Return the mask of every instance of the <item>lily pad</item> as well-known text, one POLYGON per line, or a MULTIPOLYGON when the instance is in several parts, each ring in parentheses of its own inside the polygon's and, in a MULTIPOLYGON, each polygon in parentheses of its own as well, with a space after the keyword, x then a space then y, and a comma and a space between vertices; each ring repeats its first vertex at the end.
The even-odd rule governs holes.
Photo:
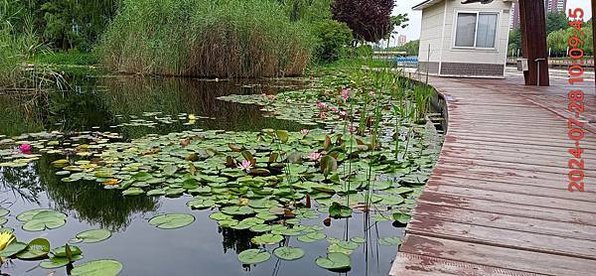
POLYGON ((71 276, 115 276, 119 274, 123 267, 121 263, 115 260, 94 260, 74 267, 71 272, 71 276))
POLYGON ((246 206, 229 206, 221 209, 221 212, 225 214, 232 215, 242 215, 242 216, 254 214, 255 212, 253 208, 246 206))
POLYGON ((195 217, 193 215, 181 213, 172 213, 166 214, 156 216, 150 219, 149 223, 154 226, 161 229, 174 229, 183 227, 189 225, 195 221, 195 217))
POLYGON ((26 248, 16 255, 17 258, 24 260, 32 260, 42 258, 47 256, 50 251, 50 243, 47 239, 43 238, 37 238, 31 241, 30 241, 26 248))
POLYGON ((352 215, 352 209, 346 206, 344 206, 336 202, 333 202, 331 206, 329 208, 329 215, 333 218, 342 218, 351 217, 352 215))
POLYGON ((251 240, 254 244, 263 245, 269 245, 276 244, 280 242, 284 239, 282 235, 272 234, 263 234, 265 235, 256 236, 251 239, 251 240))
POLYGON ((411 218, 412 217, 408 214, 403 213, 399 212, 397 212, 393 214, 394 221, 395 220, 400 224, 404 226, 408 224, 411 218))
POLYGON ((322 240, 326 238, 326 236, 324 233, 320 232, 312 232, 305 235, 298 237, 297 239, 302 242, 305 242, 309 243, 318 241, 322 240))
POLYGON ((351 260, 350 256, 343 253, 335 252, 329 252, 326 257, 320 257, 315 260, 316 264, 321 267, 333 271, 343 271, 351 269, 351 260))
MULTIPOLYGON (((51 252, 52 253, 54 257, 62 257, 66 258, 68 255, 66 247, 66 246, 67 245, 52 249, 51 252)), ((83 254, 80 248, 76 246, 68 245, 68 248, 69 246, 71 256, 75 256, 83 254)))
POLYGON ((67 216, 64 214, 53 210, 47 209, 36 209, 21 213, 17 217, 18 220, 25 222, 22 227, 25 231, 35 232, 42 231, 48 229, 55 229, 65 225, 67 216))
POLYGON ((217 213, 212 213, 209 217, 213 220, 217 221, 221 221, 233 219, 233 217, 220 212, 215 212, 217 213))
POLYGON ((9 214, 10 212, 9 210, 4 208, 0 207, 0 217, 3 217, 9 214))
POLYGON ((145 193, 144 190, 138 187, 132 187, 128 189, 123 191, 122 194, 125 196, 136 196, 141 195, 145 193))
POLYGON ((379 245, 386 246, 396 246, 401 244, 402 242, 401 238, 399 237, 385 237, 380 239, 379 240, 379 245))
POLYGON ((45 269, 54 269, 66 266, 70 263, 76 261, 83 259, 83 256, 79 254, 72 257, 70 261, 67 257, 52 257, 47 260, 40 262, 39 266, 45 269))
POLYGON ((20 242, 13 242, 7 246, 4 250, 0 251, 0 257, 1 257, 5 258, 13 256, 23 251, 27 246, 27 244, 20 242))
POLYGON ((238 256, 239 261, 245 264, 255 264, 259 263, 264 262, 270 259, 271 255, 269 252, 264 251, 257 249, 247 249, 249 250, 242 251, 238 256))
POLYGON ((207 209, 211 208, 215 206, 215 201, 211 200, 213 199, 205 198, 195 198, 187 202, 187 206, 191 208, 192 209, 207 209))
POLYGON ((72 240, 71 238, 71 242, 78 243, 82 242, 85 243, 95 243, 100 242, 106 240, 111 237, 112 234, 110 230, 105 229, 90 229, 92 230, 88 230, 78 233, 72 240))
POLYGON ((296 260, 301 258, 305 255, 305 251, 303 249, 294 247, 290 247, 284 246, 285 247, 280 247, 275 249, 273 252, 274 255, 283 260, 292 261, 292 260, 296 260))

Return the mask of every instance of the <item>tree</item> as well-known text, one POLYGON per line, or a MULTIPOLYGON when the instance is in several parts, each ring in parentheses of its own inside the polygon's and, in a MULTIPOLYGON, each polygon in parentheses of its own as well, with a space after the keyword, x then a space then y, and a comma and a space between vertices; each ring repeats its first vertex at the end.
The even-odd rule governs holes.
POLYGON ((385 37, 393 31, 394 23, 392 21, 391 14, 394 7, 394 0, 335 0, 331 7, 333 18, 338 21, 346 23, 352 30, 355 38, 361 40, 372 42, 377 42, 385 37))
POLYGON ((565 13, 561 12, 551 12, 547 14, 546 23, 546 34, 548 35, 553 32, 556 31, 560 30, 565 29, 568 27, 568 23, 569 21, 565 13))
MULTIPOLYGON (((574 28, 568 28, 556 31, 550 33, 547 39, 547 44, 553 54, 559 55, 563 55, 563 56, 567 54, 568 42, 569 38, 575 36, 574 28)), ((582 28, 582 32, 584 35, 580 37, 581 41, 579 48, 583 50, 586 55, 593 55, 593 50, 592 27, 589 25, 585 25, 587 26, 582 28)))
POLYGON ((515 28, 509 32, 509 48, 510 50, 514 50, 516 51, 521 48, 521 32, 520 28, 515 28))
POLYGON ((403 45, 396 48, 394 50, 402 52, 400 51, 406 52, 408 56, 418 56, 419 52, 420 40, 412 40, 403 45))

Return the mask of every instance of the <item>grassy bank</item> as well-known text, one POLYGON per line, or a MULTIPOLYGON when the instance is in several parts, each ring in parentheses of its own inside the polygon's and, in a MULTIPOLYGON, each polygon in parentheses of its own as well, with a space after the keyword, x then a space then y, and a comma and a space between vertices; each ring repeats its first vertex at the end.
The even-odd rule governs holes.
POLYGON ((200 77, 233 77, 237 78, 269 76, 289 76, 301 74, 309 63, 315 39, 310 31, 310 26, 301 20, 293 21, 288 17, 284 8, 278 1, 268 0, 227 0, 223 1, 177 0, 154 1, 150 0, 126 0, 122 10, 108 30, 99 48, 103 63, 111 69, 119 72, 200 77))

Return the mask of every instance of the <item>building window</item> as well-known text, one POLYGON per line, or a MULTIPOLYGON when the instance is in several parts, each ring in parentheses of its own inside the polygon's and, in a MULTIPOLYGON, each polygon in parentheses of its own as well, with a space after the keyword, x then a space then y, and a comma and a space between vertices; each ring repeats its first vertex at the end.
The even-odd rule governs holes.
POLYGON ((455 41, 455 46, 458 47, 483 48, 495 48, 496 35, 497 31, 498 13, 475 13, 463 12, 457 14, 456 34, 455 41))

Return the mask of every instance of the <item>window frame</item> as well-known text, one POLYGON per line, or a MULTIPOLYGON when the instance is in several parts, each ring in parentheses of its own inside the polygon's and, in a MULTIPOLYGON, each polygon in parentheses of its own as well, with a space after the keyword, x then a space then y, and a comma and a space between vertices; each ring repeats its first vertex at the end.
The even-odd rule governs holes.
POLYGON ((457 10, 453 13, 455 14, 454 19, 453 27, 452 44, 452 49, 462 49, 485 50, 497 50, 498 44, 498 40, 500 28, 500 24, 501 12, 493 11, 475 11, 457 10), (457 34, 457 30, 459 19, 460 14, 476 14, 476 22, 474 38, 474 46, 460 46, 456 45, 457 34), (497 16, 496 21, 496 27, 494 43, 493 47, 477 47, 478 38, 479 16, 482 14, 495 15, 497 16))

